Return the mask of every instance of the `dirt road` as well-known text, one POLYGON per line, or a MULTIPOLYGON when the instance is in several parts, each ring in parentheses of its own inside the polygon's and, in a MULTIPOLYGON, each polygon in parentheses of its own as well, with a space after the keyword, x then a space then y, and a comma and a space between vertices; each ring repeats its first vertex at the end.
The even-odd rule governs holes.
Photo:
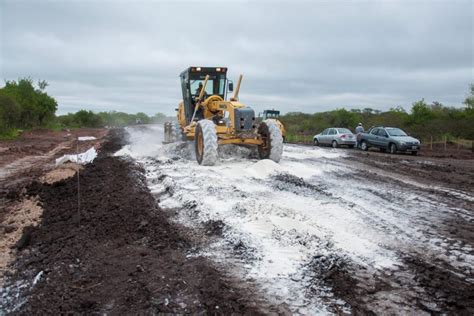
POLYGON ((242 149, 223 148, 219 165, 212 167, 198 166, 194 161, 191 144, 182 143, 163 146, 159 144, 161 129, 150 130, 130 130, 132 143, 119 153, 132 156, 144 165, 150 190, 161 199, 159 205, 166 210, 176 210, 176 221, 191 228, 219 225, 219 236, 200 252, 241 279, 254 283, 271 303, 277 305, 286 304, 293 313, 355 312, 398 313, 473 312, 474 279, 472 271, 474 264, 474 212, 473 161, 453 160, 369 154, 336 149, 286 145, 281 163, 251 159, 255 153, 242 149))
MULTIPOLYGON (((182 143, 162 145, 163 133, 161 126, 127 128, 129 143, 116 153, 115 157, 102 156, 82 172, 81 181, 85 187, 80 222, 77 211, 76 181, 68 180, 51 185, 35 184, 28 187, 26 195, 38 196, 44 211, 41 225, 30 233, 29 243, 17 258, 9 285, 1 294, 4 310, 15 308, 17 313, 73 311, 87 313, 171 312, 189 313, 208 312, 321 314, 334 313, 405 313, 416 314, 445 313, 474 314, 474 214, 473 161, 383 155, 336 149, 286 145, 281 163, 255 159, 255 153, 239 146, 221 148, 219 163, 212 167, 199 166, 195 161, 191 144, 182 143)), ((112 153, 120 148, 120 140, 105 144, 104 153, 112 153)))

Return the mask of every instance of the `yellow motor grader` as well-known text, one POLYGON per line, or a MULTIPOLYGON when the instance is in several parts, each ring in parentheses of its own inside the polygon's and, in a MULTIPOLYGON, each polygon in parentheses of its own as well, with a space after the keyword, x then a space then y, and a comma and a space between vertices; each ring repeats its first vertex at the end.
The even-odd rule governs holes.
POLYGON ((278 110, 273 109, 271 110, 264 110, 263 113, 259 113, 258 118, 257 116, 257 121, 260 122, 267 119, 275 119, 278 125, 282 135, 284 142, 285 140, 286 134, 286 130, 282 122, 279 120, 280 116, 280 111, 278 110))
POLYGON ((164 143, 169 143, 181 140, 193 140, 195 144, 196 159, 200 165, 215 165, 218 155, 217 149, 218 145, 229 144, 258 147, 258 151, 260 159, 270 159, 276 162, 280 160, 283 149, 283 143, 282 134, 280 129, 281 123, 274 119, 267 119, 257 123, 254 110, 239 102, 238 96, 243 75, 240 75, 235 92, 233 88, 233 82, 227 79, 227 68, 221 67, 189 67, 180 74, 181 86, 183 99, 177 109, 177 123, 165 122, 165 136, 164 143), (234 92, 231 98, 226 101, 228 92, 234 92))

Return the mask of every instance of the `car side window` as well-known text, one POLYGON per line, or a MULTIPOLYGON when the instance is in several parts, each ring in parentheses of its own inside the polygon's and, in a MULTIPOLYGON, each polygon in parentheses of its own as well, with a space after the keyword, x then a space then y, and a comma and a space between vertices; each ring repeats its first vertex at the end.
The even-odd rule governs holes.
POLYGON ((336 134, 335 129, 330 129, 329 135, 330 134, 331 135, 335 135, 336 134))
POLYGON ((378 134, 379 136, 383 136, 384 137, 388 135, 386 131, 383 129, 379 129, 378 134))
POLYGON ((371 130, 371 134, 376 135, 378 134, 378 130, 380 129, 377 128, 375 128, 371 130))
POLYGON ((325 129, 322 133, 322 135, 327 135, 328 131, 328 129, 325 129))

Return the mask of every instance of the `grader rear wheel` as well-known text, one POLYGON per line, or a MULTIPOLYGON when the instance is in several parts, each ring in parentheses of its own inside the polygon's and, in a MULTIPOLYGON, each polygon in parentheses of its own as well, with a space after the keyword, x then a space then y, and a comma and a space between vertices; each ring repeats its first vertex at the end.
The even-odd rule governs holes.
POLYGON ((263 141, 263 144, 258 146, 258 150, 260 159, 270 159, 276 162, 279 162, 281 158, 283 150, 283 140, 280 129, 275 121, 270 119, 264 121, 259 125, 258 132, 261 137, 263 141))
POLYGON ((200 165, 211 166, 215 164, 218 156, 217 152, 218 142, 216 130, 215 125, 212 121, 208 120, 200 120, 196 126, 195 141, 195 151, 197 160, 200 165))

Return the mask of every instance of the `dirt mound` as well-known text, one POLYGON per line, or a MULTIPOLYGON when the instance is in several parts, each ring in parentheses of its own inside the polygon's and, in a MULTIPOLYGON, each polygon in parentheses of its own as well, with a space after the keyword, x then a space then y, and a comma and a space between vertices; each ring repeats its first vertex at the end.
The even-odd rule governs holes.
POLYGON ((69 178, 75 175, 78 169, 81 170, 82 168, 81 166, 75 163, 67 163, 57 167, 57 168, 52 170, 48 172, 40 178, 40 181, 45 183, 52 184, 59 181, 69 178))
POLYGON ((112 133, 100 157, 80 173, 80 186, 81 202, 78 210, 77 183, 75 178, 60 181, 51 185, 37 182, 29 187, 28 194, 39 197, 44 210, 41 224, 29 232, 29 241, 13 266, 17 272, 9 279, 9 285, 27 280, 31 284, 36 275, 36 285, 21 288, 19 297, 1 307, 7 311, 20 304, 19 314, 99 313, 126 314, 152 314, 160 312, 177 313, 258 313, 253 291, 236 285, 231 279, 223 275, 204 258, 187 255, 193 251, 193 243, 185 237, 184 228, 170 222, 167 214, 161 211, 146 186, 142 168, 131 161, 116 157, 107 157, 107 153, 121 145, 114 142, 124 136, 119 131, 112 133))
POLYGON ((35 197, 27 198, 25 197, 20 199, 15 203, 7 203, 4 211, 9 213, 7 218, 4 213, 0 213, 0 254, 0 286, 2 285, 4 274, 8 271, 7 268, 8 264, 12 261, 16 254, 17 249, 21 249, 24 244, 28 242, 28 231, 30 227, 38 225, 42 213, 42 209, 35 197))
POLYGON ((128 135, 125 129, 121 128, 119 129, 114 129, 110 130, 105 138, 105 142, 101 145, 98 157, 103 157, 115 152, 122 148, 123 146, 127 144, 128 135))

